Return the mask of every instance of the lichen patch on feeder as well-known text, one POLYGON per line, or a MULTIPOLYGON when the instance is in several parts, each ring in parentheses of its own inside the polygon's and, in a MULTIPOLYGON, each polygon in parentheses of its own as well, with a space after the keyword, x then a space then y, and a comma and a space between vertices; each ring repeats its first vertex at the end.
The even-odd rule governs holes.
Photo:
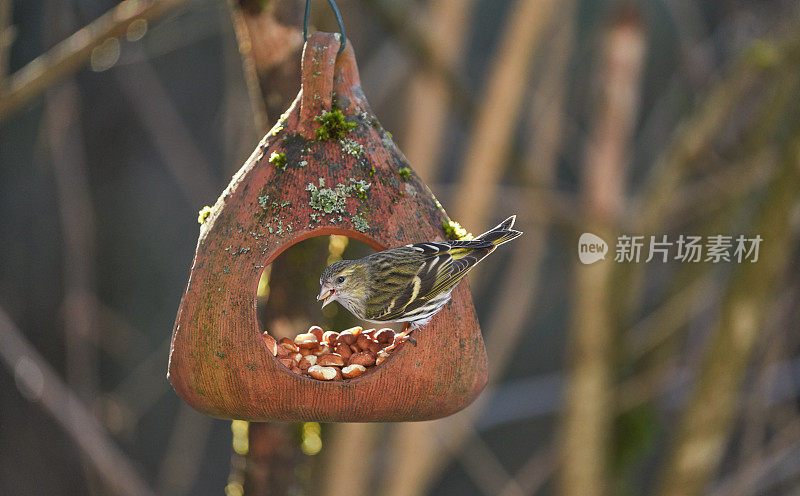
POLYGON ((234 247, 232 245, 225 248, 224 251, 228 252, 230 256, 235 257, 239 255, 245 254, 250 252, 251 251, 251 247, 241 247, 237 250, 232 251, 230 250, 234 247))
POLYGON ((356 141, 349 138, 341 138, 339 141, 342 147, 342 149, 346 154, 357 157, 364 153, 364 147, 356 141))
POLYGON ((365 232, 370 229, 368 222, 364 218, 359 215, 354 215, 351 219, 352 225, 353 223, 354 228, 360 232, 365 232))
POLYGON ((312 208, 325 214, 337 212, 342 214, 345 210, 347 194, 346 187, 340 183, 334 188, 324 188, 325 183, 323 178, 320 178, 318 186, 313 183, 309 183, 306 187, 306 191, 310 191, 311 197, 308 203, 312 208))
POLYGON ((270 222, 266 224, 269 234, 275 234, 282 237, 293 231, 292 223, 288 223, 284 224, 283 220, 277 219, 276 223, 270 222))
POLYGON ((350 178, 351 186, 351 190, 355 192, 358 197, 362 199, 367 199, 367 190, 370 188, 371 184, 363 180, 357 180, 353 178, 350 178))
POLYGON ((365 199, 367 195, 367 191, 371 184, 361 180, 350 179, 351 184, 338 183, 334 188, 326 188, 324 178, 319 178, 319 187, 312 182, 307 185, 305 189, 310 192, 311 196, 309 204, 312 208, 324 214, 339 213, 345 213, 346 199, 350 197, 355 193, 359 198, 365 199))

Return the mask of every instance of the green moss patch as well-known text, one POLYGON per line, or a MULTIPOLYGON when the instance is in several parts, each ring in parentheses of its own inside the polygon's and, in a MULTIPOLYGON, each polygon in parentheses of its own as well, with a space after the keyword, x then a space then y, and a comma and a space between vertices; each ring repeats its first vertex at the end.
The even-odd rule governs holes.
POLYGON ((443 223, 443 229, 447 238, 451 240, 470 240, 475 238, 471 233, 467 232, 459 223, 451 220, 444 220, 443 223))
POLYGON ((285 170, 287 163, 287 159, 285 153, 281 152, 273 152, 269 158, 269 162, 274 165, 276 169, 285 170))
POLYGON ((203 224, 204 224, 207 219, 210 215, 212 211, 212 208, 208 206, 205 206, 199 211, 198 216, 198 223, 202 225, 203 224))
POLYGON ((315 130, 317 140, 322 141, 330 139, 338 139, 342 138, 348 133, 357 127, 358 124, 354 122, 347 122, 343 113, 338 108, 331 111, 327 111, 323 110, 322 114, 313 118, 316 122, 320 123, 320 127, 315 130))

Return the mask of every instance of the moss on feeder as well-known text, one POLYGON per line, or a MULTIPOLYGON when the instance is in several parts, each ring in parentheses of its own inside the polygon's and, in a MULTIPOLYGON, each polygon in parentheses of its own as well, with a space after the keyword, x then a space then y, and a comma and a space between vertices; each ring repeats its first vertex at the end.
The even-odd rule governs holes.
POLYGON ((400 176, 403 181, 407 181, 411 179, 412 177, 412 172, 410 168, 406 167, 403 167, 398 170, 399 177, 400 176))
POLYGON ((198 217, 198 223, 202 225, 203 224, 204 224, 207 219, 210 215, 212 211, 212 208, 208 206, 204 206, 199 212, 198 217))
POLYGON ((287 159, 285 153, 281 152, 274 152, 270 155, 269 162, 275 166, 275 168, 281 170, 285 170, 287 163, 287 159))
POLYGON ((316 136, 318 141, 324 141, 330 139, 336 139, 343 138, 349 132, 356 128, 358 124, 354 122, 347 122, 344 115, 341 110, 335 108, 331 111, 327 111, 323 110, 321 115, 314 117, 315 121, 321 124, 315 131, 316 136))
POLYGON ((448 219, 443 221, 443 229, 447 238, 451 240, 470 240, 474 238, 473 234, 468 232, 457 222, 448 219))

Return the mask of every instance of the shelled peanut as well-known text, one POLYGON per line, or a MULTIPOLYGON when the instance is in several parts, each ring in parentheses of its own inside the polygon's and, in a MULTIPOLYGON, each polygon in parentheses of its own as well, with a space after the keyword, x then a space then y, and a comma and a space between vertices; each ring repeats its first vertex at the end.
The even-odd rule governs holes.
POLYGON ((276 341, 266 330, 262 335, 267 348, 282 364, 295 373, 326 381, 352 379, 365 373, 368 368, 379 365, 395 350, 409 338, 406 333, 396 333, 391 329, 371 329, 364 331, 362 327, 354 327, 341 332, 325 331, 317 326, 313 326, 305 333, 298 334, 294 339, 282 338, 276 341))

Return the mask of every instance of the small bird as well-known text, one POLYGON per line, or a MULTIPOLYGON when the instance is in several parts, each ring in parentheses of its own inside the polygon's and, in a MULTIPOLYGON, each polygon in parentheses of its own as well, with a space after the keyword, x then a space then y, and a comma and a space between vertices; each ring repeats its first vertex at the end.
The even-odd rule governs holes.
POLYGON ((390 249, 356 260, 342 260, 329 265, 323 272, 320 279, 321 290, 317 300, 323 301, 322 308, 336 300, 359 319, 374 323, 405 322, 410 324, 410 330, 417 329, 427 323, 450 299, 451 291, 469 270, 489 254, 499 245, 518 237, 522 232, 512 229, 516 216, 512 216, 494 228, 472 240, 418 243, 390 249))

